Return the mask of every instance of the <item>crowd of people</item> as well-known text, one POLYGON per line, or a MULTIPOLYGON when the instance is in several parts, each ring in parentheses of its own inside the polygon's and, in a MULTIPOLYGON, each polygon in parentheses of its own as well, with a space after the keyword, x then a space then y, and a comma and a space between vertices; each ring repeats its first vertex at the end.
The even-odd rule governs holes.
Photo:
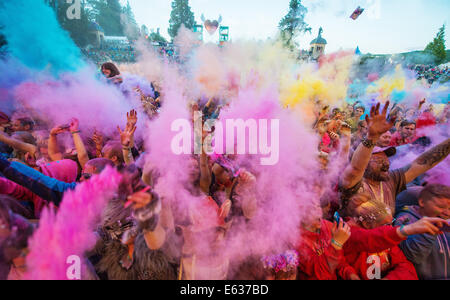
POLYGON ((120 63, 132 63, 136 61, 136 51, 130 46, 121 48, 119 47, 109 47, 97 49, 91 48, 83 52, 87 57, 87 58, 93 62, 97 65, 101 65, 105 61, 114 61, 120 63))
MULTIPOLYGON (((450 234, 448 230, 450 215, 450 185, 429 183, 426 174, 447 158, 450 151, 448 124, 450 115, 449 105, 438 115, 424 98, 417 107, 385 104, 366 108, 361 102, 334 108, 317 106, 313 131, 321 138, 316 150, 323 174, 342 162, 333 184, 325 187, 322 182, 311 189, 320 200, 319 217, 312 213, 303 217, 298 227, 301 234, 297 243, 285 252, 258 257, 248 256, 235 261, 225 256, 222 250, 232 238, 233 226, 249 223, 260 207, 254 188, 259 175, 247 166, 240 166, 234 156, 201 154, 188 156, 193 169, 184 185, 187 193, 205 199, 187 211, 178 212, 152 189, 160 178, 162 170, 152 170, 140 163, 146 152, 146 145, 135 138, 138 118, 153 120, 164 108, 164 93, 160 93, 157 83, 153 83, 154 94, 150 96, 135 88, 143 109, 131 110, 118 121, 116 135, 107 136, 95 131, 91 137, 80 130, 80 122, 68 116, 67 123, 52 127, 37 116, 21 111, 0 115, 0 279, 22 279, 29 270, 26 261, 30 239, 39 226, 39 219, 48 207, 58 208, 64 200, 65 195, 105 171, 113 168, 122 175, 119 191, 109 202, 96 231, 98 242, 83 258, 88 270, 83 272, 82 279, 143 280, 249 279, 254 280, 368 280, 372 279, 391 280, 450 279, 450 234), (391 170, 390 165, 401 146, 420 148, 416 159, 405 164, 403 168, 391 170), (427 133, 430 128, 434 131, 443 131, 446 138, 442 143, 429 148, 427 133), (73 147, 68 147, 60 141, 66 135, 71 137, 73 147)), ((220 118, 222 107, 212 99, 205 103, 198 100, 191 105, 192 112, 203 111, 202 122, 220 118)), ((112 86, 119 86, 124 82, 119 70, 113 63, 105 63, 100 70, 112 86)), ((192 117, 192 124, 199 121, 192 117)))
POLYGON ((435 82, 445 82, 449 80, 450 75, 448 66, 440 67, 442 66, 422 65, 409 65, 408 67, 409 69, 414 71, 417 75, 417 79, 420 80, 425 79, 429 84, 433 84, 435 82))

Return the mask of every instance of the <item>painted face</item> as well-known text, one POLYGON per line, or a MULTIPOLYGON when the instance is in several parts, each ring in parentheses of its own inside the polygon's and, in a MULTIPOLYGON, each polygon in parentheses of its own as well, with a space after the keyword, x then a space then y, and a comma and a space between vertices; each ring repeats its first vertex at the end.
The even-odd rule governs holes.
POLYGON ((405 138, 409 138, 414 137, 416 129, 416 126, 414 124, 410 124, 410 125, 402 127, 401 132, 402 137, 405 138))
POLYGON ((380 136, 380 138, 378 142, 378 146, 384 148, 389 146, 390 145, 391 137, 392 139, 392 135, 389 131, 380 136))
POLYGON ((420 200, 419 203, 423 211, 423 214, 428 217, 439 217, 446 220, 450 219, 450 198, 438 198, 436 197, 429 201, 424 201, 420 200))
POLYGON ((389 173, 390 163, 388 158, 386 154, 384 153, 378 153, 373 155, 372 155, 367 168, 364 175, 367 178, 376 181, 388 181, 389 179, 389 173))

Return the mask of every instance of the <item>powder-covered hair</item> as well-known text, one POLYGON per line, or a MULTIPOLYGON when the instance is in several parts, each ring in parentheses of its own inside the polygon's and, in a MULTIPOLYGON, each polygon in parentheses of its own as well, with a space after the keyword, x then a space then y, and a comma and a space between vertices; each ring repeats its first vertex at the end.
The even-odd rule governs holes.
POLYGON ((391 215, 390 209, 382 202, 372 198, 370 194, 366 193, 359 193, 350 198, 348 209, 350 216, 354 218, 358 223, 366 222, 370 224, 378 224, 386 218, 386 216, 391 215))
POLYGON ((421 199, 425 202, 431 201, 434 198, 449 198, 450 200, 450 186, 448 186, 440 184, 429 184, 422 190, 419 196, 419 199, 421 199))

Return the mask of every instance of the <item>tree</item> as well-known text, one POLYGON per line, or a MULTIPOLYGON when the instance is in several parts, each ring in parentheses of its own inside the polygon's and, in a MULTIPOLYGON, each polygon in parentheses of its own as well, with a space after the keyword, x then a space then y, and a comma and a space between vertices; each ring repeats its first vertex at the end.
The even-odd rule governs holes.
POLYGON ((178 31, 182 24, 188 29, 192 30, 195 24, 195 20, 194 13, 192 12, 188 2, 188 0, 174 0, 172 3, 172 8, 171 17, 169 22, 170 26, 168 32, 173 40, 176 36, 178 31))
POLYGON ((123 14, 122 15, 122 24, 124 28, 125 33, 129 39, 134 40, 138 39, 140 34, 139 26, 138 25, 135 19, 135 16, 133 12, 130 4, 128 0, 126 5, 122 10, 123 14))
POLYGON ((165 43, 165 45, 168 41, 159 33, 159 29, 156 33, 154 32, 152 32, 149 36, 149 40, 152 42, 156 42, 165 43))
POLYGON ((435 63, 440 64, 446 61, 446 57, 447 53, 446 54, 445 37, 445 25, 443 25, 439 30, 439 31, 433 41, 429 43, 425 49, 425 52, 432 54, 435 58, 435 63))
POLYGON ((292 51, 299 45, 295 41, 296 37, 300 34, 307 32, 311 33, 311 29, 305 21, 305 17, 308 11, 306 7, 302 5, 301 0, 291 0, 289 5, 290 9, 287 15, 281 20, 279 24, 280 34, 281 39, 286 47, 292 51))
POLYGON ((105 35, 110 36, 124 36, 124 29, 121 21, 122 7, 119 2, 119 0, 89 0, 88 2, 92 8, 91 13, 91 18, 97 22, 101 26, 105 32, 105 35))

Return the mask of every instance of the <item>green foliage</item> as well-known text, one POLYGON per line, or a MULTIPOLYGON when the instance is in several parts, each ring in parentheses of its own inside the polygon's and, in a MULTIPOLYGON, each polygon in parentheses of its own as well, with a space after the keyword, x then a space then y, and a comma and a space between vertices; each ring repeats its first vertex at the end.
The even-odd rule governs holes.
POLYGON ((68 9, 72 5, 63 0, 59 0, 56 6, 56 14, 61 27, 65 29, 70 35, 74 42, 80 47, 86 47, 89 43, 89 38, 87 34, 89 30, 89 16, 88 11, 83 3, 82 5, 80 19, 68 19, 67 14, 68 9))
POLYGON ((151 33, 149 36, 149 40, 152 42, 157 42, 168 43, 168 42, 163 36, 158 33, 151 33))
POLYGON ((308 11, 306 7, 302 5, 301 0, 290 0, 290 9, 287 15, 280 21, 279 25, 280 33, 280 37, 283 42, 285 46, 293 51, 298 45, 295 41, 296 37, 300 34, 306 33, 307 32, 311 33, 311 29, 305 21, 305 17, 308 11))
POLYGON ((123 36, 125 32, 121 20, 121 15, 123 11, 122 7, 119 2, 119 0, 88 0, 87 2, 91 5, 92 9, 91 14, 91 19, 96 21, 103 29, 105 31, 105 35, 110 36, 123 36))
POLYGON ((444 63, 446 60, 447 55, 446 51, 445 42, 445 25, 443 25, 439 30, 439 31, 433 41, 428 44, 425 49, 425 52, 432 54, 435 58, 435 62, 438 64, 444 63))
POLYGON ((192 30, 195 24, 195 19, 194 14, 191 9, 189 5, 189 0, 173 0, 172 4, 172 8, 171 17, 169 22, 170 26, 169 27, 168 32, 172 39, 175 38, 182 24, 188 29, 192 30))
POLYGON ((122 15, 122 23, 124 26, 124 31, 127 37, 132 40, 135 40, 139 38, 140 32, 137 22, 136 22, 134 14, 131 7, 129 3, 129 1, 127 1, 127 5, 122 9, 123 14, 122 15))

